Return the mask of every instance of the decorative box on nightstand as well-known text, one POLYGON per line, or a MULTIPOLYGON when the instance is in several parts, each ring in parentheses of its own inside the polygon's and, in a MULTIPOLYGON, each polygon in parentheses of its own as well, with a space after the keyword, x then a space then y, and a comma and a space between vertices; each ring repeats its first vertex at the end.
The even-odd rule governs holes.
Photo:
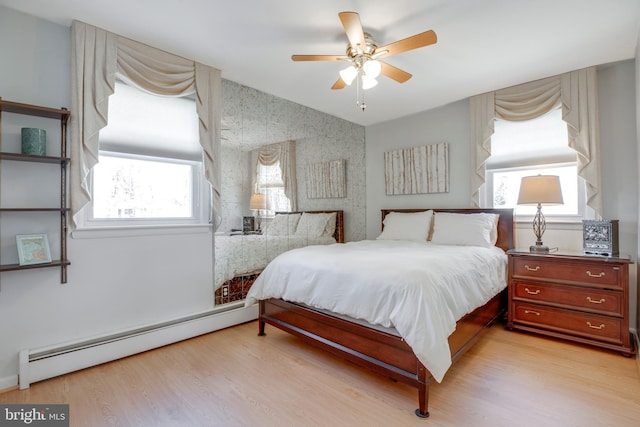
POLYGON ((591 256, 580 254, 543 254, 512 250, 508 252, 509 260, 508 305, 508 328, 532 332, 617 351, 626 356, 635 354, 629 331, 629 295, 628 288, 630 259, 624 256, 612 257, 591 256))

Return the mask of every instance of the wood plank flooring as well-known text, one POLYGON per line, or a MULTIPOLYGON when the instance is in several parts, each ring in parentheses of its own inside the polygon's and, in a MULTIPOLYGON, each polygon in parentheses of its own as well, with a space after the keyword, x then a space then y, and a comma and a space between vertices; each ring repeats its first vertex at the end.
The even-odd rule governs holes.
POLYGON ((635 360, 610 352, 507 330, 497 324, 447 373, 442 384, 432 383, 430 394, 430 419, 419 419, 412 413, 417 406, 417 393, 414 388, 379 377, 336 357, 314 348, 268 325, 266 337, 257 337, 257 322, 251 322, 103 365, 34 384, 27 390, 13 390, 0 395, 0 403, 70 403, 70 425, 81 427, 106 426, 333 426, 453 426, 457 427, 542 426, 547 427, 640 426, 640 379, 635 360))

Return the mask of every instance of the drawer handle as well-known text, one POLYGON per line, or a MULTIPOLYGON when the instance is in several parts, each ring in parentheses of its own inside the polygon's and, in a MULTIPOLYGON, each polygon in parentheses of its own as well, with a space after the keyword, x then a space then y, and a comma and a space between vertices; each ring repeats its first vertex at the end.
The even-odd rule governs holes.
POLYGON ((588 302, 596 304, 601 304, 605 302, 606 300, 603 298, 602 298, 599 300, 590 299, 592 298, 588 296, 586 298, 588 302))
POLYGON ((588 320, 586 323, 588 327, 594 329, 601 330, 605 328, 605 325, 603 324, 598 325, 600 326, 596 326, 592 325, 588 320))
POLYGON ((525 268, 526 270, 535 272, 540 270, 540 266, 536 266, 535 268, 530 267, 529 265, 525 265, 525 268))
POLYGON ((591 277, 596 278, 601 278, 605 276, 605 272, 601 272, 598 274, 594 274, 589 271, 586 271, 586 274, 591 277))
POLYGON ((537 295, 541 293, 540 289, 538 289, 534 291, 532 291, 527 288, 525 288, 525 292, 531 295, 537 295))
POLYGON ((525 310, 524 313, 527 314, 533 314, 539 316, 540 316, 540 313, 532 310, 525 310))

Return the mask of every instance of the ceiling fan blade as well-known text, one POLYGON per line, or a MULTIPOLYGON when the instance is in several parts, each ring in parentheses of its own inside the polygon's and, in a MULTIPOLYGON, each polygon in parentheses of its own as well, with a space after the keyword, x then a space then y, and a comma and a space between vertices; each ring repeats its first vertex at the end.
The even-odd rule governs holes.
POLYGON ((437 42, 437 37, 435 32, 431 30, 400 40, 377 48, 376 52, 383 52, 376 58, 382 58, 401 53, 406 51, 428 46, 437 42))
POLYGON ((356 46, 360 45, 360 51, 365 49, 365 38, 359 15, 358 13, 354 12, 340 12, 339 17, 341 21, 352 48, 356 49, 356 46))
POLYGON ((412 77, 412 74, 406 72, 383 61, 379 61, 382 67, 381 69, 381 73, 390 78, 400 83, 404 83, 412 77))
POLYGON ((344 55, 292 55, 291 59, 294 61, 334 61, 345 60, 349 58, 344 55))
POLYGON ((333 90, 337 90, 342 89, 347 86, 346 85, 346 84, 342 78, 338 78, 338 79, 331 88, 333 90))

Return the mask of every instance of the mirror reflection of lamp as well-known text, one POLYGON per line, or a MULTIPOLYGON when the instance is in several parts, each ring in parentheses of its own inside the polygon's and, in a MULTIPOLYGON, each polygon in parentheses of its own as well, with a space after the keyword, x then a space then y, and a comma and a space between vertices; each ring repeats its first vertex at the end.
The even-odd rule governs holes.
POLYGON ((254 215, 256 219, 256 224, 258 232, 262 231, 261 230, 261 212, 259 211, 266 209, 266 195, 259 193, 253 193, 250 198, 250 210, 254 211, 254 215))
POLYGON ((546 228, 546 222, 541 209, 541 205, 559 205, 563 204, 563 197, 559 177, 552 175, 538 175, 536 176, 528 176, 522 178, 517 205, 537 205, 537 211, 533 221, 533 227, 534 233, 537 238, 535 245, 530 246, 530 252, 547 253, 550 247, 543 245, 541 238, 546 228))

